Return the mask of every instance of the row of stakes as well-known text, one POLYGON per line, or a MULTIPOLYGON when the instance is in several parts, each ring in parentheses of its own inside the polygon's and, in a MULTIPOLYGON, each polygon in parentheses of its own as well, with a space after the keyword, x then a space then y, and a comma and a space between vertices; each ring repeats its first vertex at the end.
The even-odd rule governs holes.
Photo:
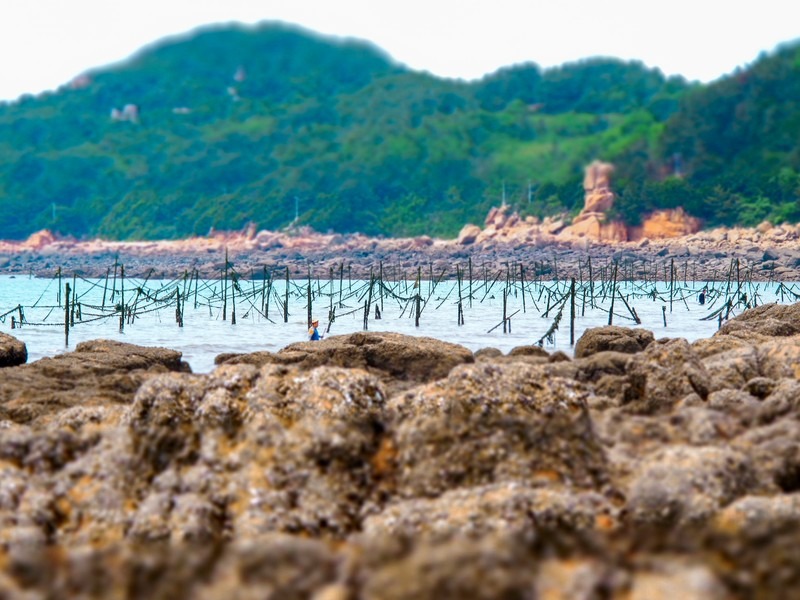
MULTIPOLYGON (((430 263, 427 276, 427 294, 423 297, 424 280, 421 265, 412 279, 394 269, 385 270, 382 261, 377 271, 370 269, 369 281, 354 288, 349 265, 346 292, 344 284, 345 265, 340 263, 338 273, 338 293, 335 287, 337 275, 331 266, 327 283, 313 278, 310 264, 304 285, 291 278, 288 267, 269 270, 265 265, 260 278, 251 272, 249 292, 243 289, 244 279, 229 260, 227 251, 221 280, 201 280, 197 269, 155 289, 147 288, 152 270, 141 284, 125 289, 125 267, 117 261, 106 271, 101 305, 85 305, 77 294, 77 275, 64 285, 62 302, 62 273, 60 267, 54 278, 58 283, 57 302, 41 323, 28 323, 21 304, 0 316, 3 321, 10 315, 12 329, 24 325, 55 325, 47 321, 54 309, 64 307, 65 345, 69 345, 69 332, 77 323, 118 317, 120 332, 143 314, 174 306, 176 324, 183 328, 186 303, 191 297, 195 309, 204 304, 210 309, 221 302, 221 319, 227 321, 230 300, 232 325, 236 324, 237 292, 239 303, 247 306, 246 317, 252 310, 270 322, 271 299, 277 304, 284 322, 288 324, 290 297, 306 297, 307 319, 310 328, 315 300, 328 297, 327 333, 336 319, 363 310, 363 328, 367 331, 373 308, 375 320, 381 319, 386 298, 395 301, 401 310, 400 317, 413 316, 417 328, 424 311, 433 300, 436 289, 444 281, 456 281, 444 298, 437 298, 439 310, 456 291, 457 325, 465 325, 464 304, 494 298, 493 291, 502 286, 502 318, 487 334, 501 327, 504 333, 510 333, 512 320, 520 311, 527 312, 529 303, 545 318, 553 318, 552 324, 536 344, 552 343, 565 309, 569 307, 570 345, 574 345, 575 321, 579 301, 581 315, 610 299, 607 324, 612 325, 615 316, 640 324, 641 320, 630 300, 645 298, 662 301, 663 321, 667 327, 667 306, 671 314, 674 302, 682 302, 688 307, 687 298, 708 305, 710 312, 703 320, 718 319, 719 326, 737 310, 759 304, 759 285, 752 280, 752 266, 743 269, 738 259, 733 259, 724 278, 708 282, 701 292, 695 289, 694 268, 692 286, 688 288, 688 263, 683 264, 683 287, 673 258, 663 265, 610 262, 599 268, 593 267, 591 259, 578 263, 578 278, 544 280, 554 269, 535 263, 532 278, 522 263, 505 263, 505 269, 491 272, 483 265, 479 277, 475 276, 471 257, 464 268, 458 263, 453 270, 435 273, 430 263), (508 315, 508 297, 521 294, 522 308, 508 315), (285 281, 282 298, 274 287, 275 273, 282 271, 285 281), (354 297, 357 301, 356 308, 338 314, 354 297), (617 299, 623 304, 628 314, 614 313, 617 299), (658 283, 668 283, 668 289, 659 293, 658 283), (624 285, 630 290, 626 298, 619 286, 624 285), (711 310, 720 299, 720 307, 711 310)), ((794 302, 800 298, 793 286, 780 283, 777 290, 782 302, 787 297, 794 302)), ((101 284, 81 278, 89 287, 84 294, 101 284)))

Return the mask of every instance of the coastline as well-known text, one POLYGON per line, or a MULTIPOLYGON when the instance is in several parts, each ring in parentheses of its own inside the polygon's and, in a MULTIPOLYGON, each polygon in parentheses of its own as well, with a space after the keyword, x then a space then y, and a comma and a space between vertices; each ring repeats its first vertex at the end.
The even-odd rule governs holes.
POLYGON ((589 259, 600 269, 616 262, 633 275, 648 279, 671 260, 680 276, 723 281, 730 273, 732 261, 739 260, 739 268, 753 280, 800 281, 800 226, 786 225, 754 228, 720 228, 667 239, 643 239, 637 242, 615 242, 568 235, 546 225, 518 226, 501 230, 484 229, 480 235, 450 240, 423 237, 393 239, 352 234, 324 234, 302 229, 291 232, 256 231, 251 227, 244 231, 220 233, 181 240, 139 241, 74 240, 56 237, 44 230, 21 242, 0 241, 0 274, 53 277, 60 268, 65 275, 74 273, 87 277, 104 277, 117 260, 131 277, 177 278, 193 272, 204 278, 216 278, 224 267, 226 257, 241 276, 260 278, 265 271, 289 268, 291 278, 326 278, 344 268, 352 278, 366 279, 382 265, 413 279, 419 268, 423 277, 444 272, 446 277, 455 277, 455 265, 471 262, 474 267, 491 271, 506 270, 509 264, 521 264, 539 274, 559 279, 586 278, 589 259))

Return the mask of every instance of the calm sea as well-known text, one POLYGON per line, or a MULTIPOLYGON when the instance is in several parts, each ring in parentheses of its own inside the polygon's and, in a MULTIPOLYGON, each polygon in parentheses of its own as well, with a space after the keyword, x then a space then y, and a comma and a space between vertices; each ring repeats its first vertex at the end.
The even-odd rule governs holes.
MULTIPOLYGON (((216 281, 147 281, 126 279, 124 283, 99 279, 44 279, 0 275, 0 330, 26 342, 30 361, 72 350, 81 341, 104 338, 146 346, 159 346, 179 350, 194 372, 210 372, 218 354, 276 351, 294 342, 307 339, 307 282, 289 282, 288 321, 284 322, 283 303, 287 296, 284 282, 238 281, 235 287, 216 281), (69 283, 77 300, 74 326, 70 330, 68 344, 65 339, 64 284, 69 283), (12 330, 12 317, 18 321, 20 305, 24 316, 23 326, 12 330), (180 294, 183 324, 182 328, 175 318, 180 294), (120 323, 120 308, 123 304, 130 309, 120 323), (236 324, 231 323, 235 306, 236 324)), ((571 355, 569 282, 513 282, 507 287, 506 279, 473 283, 471 301, 468 284, 461 283, 461 303, 464 324, 459 326, 459 290, 457 281, 431 282, 387 282, 373 287, 367 326, 370 331, 390 331, 416 336, 427 336, 460 344, 474 351, 491 346, 506 352, 517 346, 534 344, 547 334, 561 308, 561 317, 552 339, 543 341, 548 351, 561 350, 571 355), (422 297, 419 327, 415 326, 416 294, 422 297), (504 297, 508 326, 502 330, 504 297), (375 305, 381 309, 381 320, 375 320, 375 305)), ((794 302, 800 288, 797 284, 734 284, 679 281, 672 283, 619 282, 617 295, 611 293, 611 284, 578 282, 575 297, 575 340, 588 328, 607 325, 613 295, 614 325, 648 328, 658 337, 682 337, 691 341, 712 335, 718 328, 720 314, 734 316, 744 311, 745 303, 794 302), (642 325, 635 324, 630 310, 636 311, 642 325), (705 303, 700 305, 700 293, 706 287, 705 303)), ((364 330, 364 304, 370 300, 368 281, 312 281, 312 312, 328 336, 364 330), (333 307, 337 313, 331 324, 328 316, 333 307)))

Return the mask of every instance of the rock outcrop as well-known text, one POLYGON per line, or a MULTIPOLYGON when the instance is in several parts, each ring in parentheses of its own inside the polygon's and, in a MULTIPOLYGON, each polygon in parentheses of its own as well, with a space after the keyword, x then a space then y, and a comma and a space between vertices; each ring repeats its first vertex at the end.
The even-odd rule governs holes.
POLYGON ((554 359, 523 349, 514 353, 482 352, 477 362, 466 348, 395 334, 362 334, 293 345, 280 352, 227 356, 211 374, 189 374, 175 351, 98 341, 81 344, 75 352, 2 370, 0 393, 0 597, 21 598, 434 598, 791 598, 800 581, 800 335, 794 330, 800 305, 749 310, 703 342, 655 340, 643 330, 615 331, 605 327, 587 336, 580 357, 554 359))
POLYGON ((363 369, 378 376, 390 390, 404 389, 415 384, 426 383, 446 376, 455 365, 474 362, 474 357, 469 350, 458 345, 427 337, 415 337, 412 345, 406 336, 392 333, 359 332, 347 335, 329 337, 319 341, 290 344, 276 353, 260 352, 242 355, 226 354, 217 357, 216 364, 237 364, 244 363, 257 365, 272 364, 291 365, 306 371, 324 365, 363 369))
POLYGON ((632 241, 638 241, 644 239, 653 240, 678 238, 690 235, 699 231, 701 227, 700 220, 687 214, 683 208, 678 207, 674 209, 658 210, 646 216, 641 226, 629 228, 627 237, 632 241))

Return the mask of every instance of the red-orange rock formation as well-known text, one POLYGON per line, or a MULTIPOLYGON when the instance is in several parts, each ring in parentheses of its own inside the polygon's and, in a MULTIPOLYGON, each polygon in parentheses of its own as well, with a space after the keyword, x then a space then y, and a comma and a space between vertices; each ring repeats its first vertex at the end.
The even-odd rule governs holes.
POLYGON ((692 234, 700 230, 700 220, 687 214, 682 207, 657 211, 649 215, 644 221, 641 227, 629 228, 629 239, 634 242, 644 238, 651 239, 669 239, 692 234))

